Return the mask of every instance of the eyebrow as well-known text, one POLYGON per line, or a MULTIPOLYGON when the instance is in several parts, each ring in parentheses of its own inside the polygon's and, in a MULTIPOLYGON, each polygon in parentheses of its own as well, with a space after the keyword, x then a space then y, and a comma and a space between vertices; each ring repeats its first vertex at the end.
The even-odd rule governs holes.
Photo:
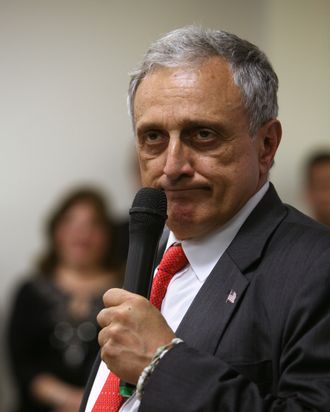
MULTIPOLYGON (((178 123, 177 127, 183 130, 192 130, 202 128, 208 128, 217 130, 220 132, 225 132, 225 127, 221 122, 217 121, 213 121, 202 119, 184 119, 178 123)), ((147 130, 163 130, 167 128, 160 122, 151 121, 151 122, 146 121, 141 123, 141 125, 137 126, 136 129, 137 132, 143 132, 147 130)))

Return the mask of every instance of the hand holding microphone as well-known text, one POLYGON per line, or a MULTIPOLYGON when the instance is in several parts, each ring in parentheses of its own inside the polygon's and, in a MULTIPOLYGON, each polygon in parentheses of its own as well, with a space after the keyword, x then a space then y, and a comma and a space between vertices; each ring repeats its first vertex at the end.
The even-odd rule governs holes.
POLYGON ((162 233, 166 218, 166 197, 164 192, 156 189, 144 188, 137 193, 130 210, 129 241, 129 248, 124 285, 124 289, 110 289, 104 296, 105 307, 98 316, 98 321, 102 329, 99 335, 99 341, 101 348, 101 356, 111 371, 112 371, 124 381, 135 384, 144 367, 148 365, 157 348, 171 341, 175 336, 173 332, 159 311, 147 300, 154 268, 154 263, 160 237, 162 233))
POLYGON ((98 316, 98 320, 102 329, 99 335, 99 342, 101 346, 101 357, 111 371, 121 378, 122 380, 131 384, 136 384, 139 377, 142 371, 150 362, 157 348, 170 342, 175 336, 160 312, 145 298, 122 289, 110 289, 104 296, 105 309, 102 310, 98 316))

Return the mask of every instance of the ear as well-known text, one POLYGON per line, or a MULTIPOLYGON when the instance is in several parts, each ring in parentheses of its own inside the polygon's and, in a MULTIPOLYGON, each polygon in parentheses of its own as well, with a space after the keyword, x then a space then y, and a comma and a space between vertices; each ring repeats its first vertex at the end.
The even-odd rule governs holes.
POLYGON ((259 129, 257 134, 257 138, 259 146, 259 159, 260 175, 267 175, 269 171, 273 164, 274 160, 275 154, 280 143, 282 134, 282 130, 281 123, 276 119, 272 119, 259 129))

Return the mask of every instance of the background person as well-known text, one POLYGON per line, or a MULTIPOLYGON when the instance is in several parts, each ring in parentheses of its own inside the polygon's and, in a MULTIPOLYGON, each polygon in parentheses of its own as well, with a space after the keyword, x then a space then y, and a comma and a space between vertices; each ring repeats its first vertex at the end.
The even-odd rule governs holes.
POLYGON ((103 362, 95 372, 94 384, 89 385, 81 411, 118 410, 123 400, 118 397, 118 378, 137 385, 137 392, 121 407, 122 411, 166 412, 170 411, 289 412, 313 411, 326 412, 330 411, 330 306, 328 293, 330 285, 330 231, 289 206, 282 203, 268 177, 281 137, 281 126, 277 118, 277 77, 265 55, 254 45, 226 32, 190 27, 171 32, 152 45, 139 68, 133 74, 130 85, 130 99, 143 185, 165 190, 168 200, 168 225, 170 232, 165 251, 154 280, 150 298, 160 295, 160 285, 165 296, 159 310, 146 299, 121 289, 113 289, 104 294, 105 307, 97 317, 102 328, 99 337, 103 362), (180 263, 173 274, 174 262, 180 263), (107 401, 113 406, 103 407, 107 401))
POLYGON ((50 218, 47 229, 48 241, 48 248, 32 276, 19 288, 13 306, 9 324, 9 349, 13 373, 19 390, 20 403, 17 410, 24 412, 52 411, 57 412, 77 412, 81 400, 82 392, 90 368, 98 350, 96 315, 102 306, 102 295, 106 289, 121 285, 121 273, 117 263, 114 224, 102 194, 97 189, 85 187, 70 193, 58 206, 50 218))
POLYGON ((330 151, 324 151, 326 150, 316 152, 310 156, 306 163, 305 170, 305 186, 306 196, 312 215, 321 223, 330 227, 330 151))

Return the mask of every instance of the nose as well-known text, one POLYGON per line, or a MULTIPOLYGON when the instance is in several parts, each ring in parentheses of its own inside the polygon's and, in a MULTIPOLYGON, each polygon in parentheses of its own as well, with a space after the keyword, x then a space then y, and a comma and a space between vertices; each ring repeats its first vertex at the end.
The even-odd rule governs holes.
POLYGON ((189 149, 181 140, 179 136, 171 136, 169 140, 168 146, 166 152, 166 158, 164 167, 163 171, 167 178, 171 181, 176 181, 183 177, 192 177, 194 173, 194 170, 192 166, 190 154, 189 149))

